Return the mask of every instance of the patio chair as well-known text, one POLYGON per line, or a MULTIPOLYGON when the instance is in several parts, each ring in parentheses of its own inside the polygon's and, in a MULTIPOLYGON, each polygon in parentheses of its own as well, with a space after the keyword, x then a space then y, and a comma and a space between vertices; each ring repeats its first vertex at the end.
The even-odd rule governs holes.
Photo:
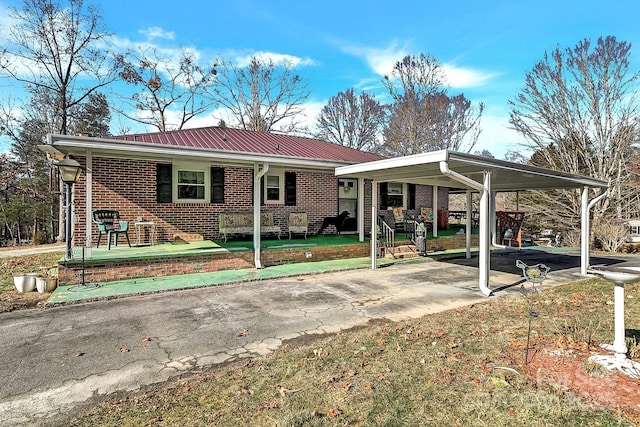
POLYGON ((434 216, 432 207, 420 207, 420 215, 424 220, 425 225, 427 229, 428 230, 432 229, 433 225, 434 216))
POLYGON ((406 233, 405 220, 404 213, 402 208, 396 207, 398 208, 393 208, 394 223, 394 227, 396 231, 396 232, 401 231, 406 233))
POLYGON ((105 233, 108 241, 108 250, 110 250, 112 241, 112 236, 115 241, 115 245, 117 246, 118 235, 124 234, 127 240, 129 247, 131 247, 130 240, 128 235, 129 223, 126 221, 120 220, 120 215, 118 211, 112 210, 97 210, 92 213, 93 220, 98 227, 99 235, 98 237, 97 248, 99 247, 101 238, 105 233))
POLYGON ((125 235, 127 242, 129 247, 131 247, 130 240, 128 233, 129 225, 128 221, 118 220, 118 228, 113 230, 109 231, 107 236, 109 241, 108 246, 109 251, 111 247, 112 236, 115 242, 115 246, 118 246, 118 235, 123 234, 125 235))
POLYGON ((291 212, 289 215, 289 221, 288 225, 289 233, 289 239, 291 239, 293 233, 304 233, 304 238, 307 239, 308 227, 308 221, 306 212, 291 212))

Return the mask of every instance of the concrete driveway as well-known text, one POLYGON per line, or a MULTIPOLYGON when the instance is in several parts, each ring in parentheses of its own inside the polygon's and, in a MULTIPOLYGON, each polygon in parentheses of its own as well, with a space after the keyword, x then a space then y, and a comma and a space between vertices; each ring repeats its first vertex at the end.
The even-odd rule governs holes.
MULTIPOLYGON (((425 261, 394 265, 376 270, 364 269, 228 285, 53 308, 0 314, 1 351, 0 380, 0 425, 41 424, 90 402, 91 398, 122 390, 133 390, 145 385, 162 381, 188 370, 243 358, 254 357, 274 351, 287 340, 330 333, 364 324, 373 319, 405 320, 448 309, 486 300, 477 287, 477 267, 460 263, 425 261)), ((517 291, 521 276, 509 272, 491 271, 492 288, 503 288, 496 296, 517 291)), ((544 286, 553 286, 578 280, 575 268, 551 272, 544 286)))

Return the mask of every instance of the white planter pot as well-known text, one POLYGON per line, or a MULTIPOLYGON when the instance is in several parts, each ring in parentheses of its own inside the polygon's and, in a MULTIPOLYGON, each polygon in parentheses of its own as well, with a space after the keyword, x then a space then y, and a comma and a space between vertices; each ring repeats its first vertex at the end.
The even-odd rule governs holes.
POLYGON ((18 292, 29 292, 33 291, 36 287, 36 279, 35 275, 31 274, 25 274, 27 275, 14 276, 14 284, 18 292))
POLYGON ((36 288, 39 293, 51 292, 56 288, 57 284, 57 278, 41 277, 36 277, 36 288))

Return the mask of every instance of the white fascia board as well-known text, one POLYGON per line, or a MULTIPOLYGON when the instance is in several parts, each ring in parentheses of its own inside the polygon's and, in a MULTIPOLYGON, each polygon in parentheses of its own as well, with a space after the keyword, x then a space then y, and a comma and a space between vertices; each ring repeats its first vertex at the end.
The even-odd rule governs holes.
POLYGON ((464 153, 451 152, 449 158, 451 162, 457 162, 491 170, 504 170, 525 173, 529 175, 535 175, 554 180, 558 180, 571 183, 571 187, 575 187, 586 186, 600 188, 608 188, 609 185, 607 181, 602 180, 555 170, 501 160, 472 155, 464 153))
POLYGON ((437 163, 448 160, 449 150, 441 150, 432 152, 425 153, 401 157, 386 159, 369 162, 350 165, 336 168, 336 175, 339 176, 365 174, 389 169, 433 163, 437 163))
POLYGON ((303 158, 279 156, 257 153, 249 153, 220 150, 210 150, 188 147, 119 140, 56 135, 52 135, 50 139, 52 144, 63 151, 66 147, 68 154, 82 154, 90 148, 96 157, 103 153, 116 154, 120 153, 122 157, 129 158, 136 156, 140 158, 151 159, 155 157, 170 158, 195 158, 226 161, 251 165, 258 163, 266 162, 304 168, 332 170, 337 167, 352 164, 348 162, 331 161, 308 158, 303 158))

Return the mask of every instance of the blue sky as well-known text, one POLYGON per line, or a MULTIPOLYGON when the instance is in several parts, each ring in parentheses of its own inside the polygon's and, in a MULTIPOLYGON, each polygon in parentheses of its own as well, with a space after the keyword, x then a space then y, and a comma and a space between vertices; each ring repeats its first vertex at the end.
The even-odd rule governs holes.
MULTIPOLYGON (((254 54, 288 58, 298 63, 298 72, 308 80, 313 91, 307 107, 308 120, 312 122, 330 97, 349 88, 369 92, 384 101, 384 91, 380 83, 382 76, 390 71, 393 63, 406 55, 425 53, 435 56, 447 69, 452 94, 463 93, 475 103, 485 103, 481 135, 475 150, 487 149, 499 158, 519 143, 520 137, 508 128, 508 100, 514 98, 523 86, 525 74, 544 54, 558 46, 571 47, 584 38, 595 40, 600 36, 613 35, 632 44, 632 70, 640 70, 640 2, 636 0, 606 2, 590 0, 486 1, 459 0, 447 1, 418 0, 399 2, 326 0, 322 2, 278 0, 265 1, 249 0, 220 1, 192 0, 185 1, 107 0, 100 3, 107 26, 114 35, 114 45, 123 48, 145 43, 170 51, 183 47, 194 49, 202 62, 212 62, 218 57, 239 62, 254 54)), ((6 7, 20 5, 19 1, 0 0, 0 26, 7 28, 6 7)), ((216 125, 221 113, 216 112, 193 122, 192 126, 216 125)), ((19 88, 1 86, 3 97, 19 88)))

